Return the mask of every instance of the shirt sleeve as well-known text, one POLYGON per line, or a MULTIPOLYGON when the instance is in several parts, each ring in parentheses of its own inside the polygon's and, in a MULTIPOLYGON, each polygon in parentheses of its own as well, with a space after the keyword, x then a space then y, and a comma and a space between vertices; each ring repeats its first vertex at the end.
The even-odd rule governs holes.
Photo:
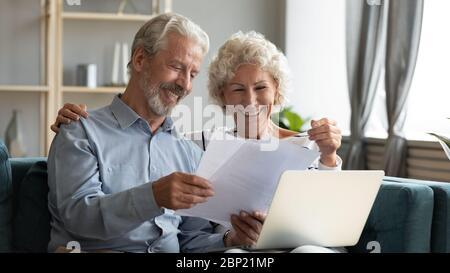
POLYGON ((320 159, 316 160, 318 161, 318 170, 342 170, 342 160, 337 154, 336 161, 336 166, 332 167, 328 166, 325 165, 320 162, 320 159))
POLYGON ((188 217, 182 216, 182 222, 179 227, 180 231, 178 235, 180 246, 181 252, 205 252, 209 250, 218 249, 224 247, 223 237, 223 233, 214 233, 214 227, 210 221, 201 218, 195 217, 188 217))
POLYGON ((88 138, 84 127, 81 122, 72 122, 69 126, 63 126, 53 141, 48 160, 50 196, 55 200, 58 220, 62 221, 66 230, 75 236, 84 238, 105 240, 120 237, 152 218, 162 214, 162 210, 157 205, 154 199, 151 182, 124 191, 112 194, 105 194, 102 190, 102 181, 98 166, 99 162, 94 147, 88 138))
POLYGON ((325 165, 320 162, 320 158, 319 158, 312 163, 310 167, 307 168, 310 170, 342 170, 342 160, 337 154, 336 161, 336 166, 332 167, 325 165))
MULTIPOLYGON (((310 167, 307 168, 310 170, 342 170, 342 160, 337 154, 336 161, 336 166, 327 166, 321 163, 319 158, 312 163, 310 167)), ((319 152, 319 148, 315 142, 314 141, 310 141, 304 138, 297 139, 292 137, 291 141, 308 149, 313 150, 319 152)))

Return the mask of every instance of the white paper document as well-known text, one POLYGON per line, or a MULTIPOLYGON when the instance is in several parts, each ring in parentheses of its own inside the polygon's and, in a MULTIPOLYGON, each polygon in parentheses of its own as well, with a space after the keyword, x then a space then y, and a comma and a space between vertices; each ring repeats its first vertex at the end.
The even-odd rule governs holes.
POLYGON ((180 215, 200 217, 228 226, 231 214, 237 214, 242 210, 250 212, 256 211, 267 212, 278 184, 279 179, 282 173, 287 170, 305 170, 320 156, 319 152, 311 150, 289 141, 280 140, 278 148, 272 151, 265 151, 261 148, 262 142, 237 138, 222 140, 216 140, 213 136, 197 170, 197 175, 209 180, 212 184, 216 194, 205 203, 199 204, 190 209, 186 209, 175 211, 180 215))

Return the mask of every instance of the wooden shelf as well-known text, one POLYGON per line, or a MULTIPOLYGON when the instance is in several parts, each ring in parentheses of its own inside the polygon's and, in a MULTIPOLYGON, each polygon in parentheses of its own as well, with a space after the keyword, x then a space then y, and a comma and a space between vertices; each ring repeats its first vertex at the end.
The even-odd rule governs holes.
MULTIPOLYGON (((41 155, 47 155, 49 148, 54 137, 54 133, 50 130, 50 125, 53 123, 58 111, 62 106, 65 95, 67 100, 69 95, 84 97, 79 100, 87 99, 81 94, 93 95, 102 94, 105 96, 111 96, 123 92, 127 88, 124 86, 100 86, 96 88, 91 88, 79 86, 64 86, 63 78, 64 66, 63 59, 64 35, 71 35, 64 28, 64 23, 77 24, 81 22, 93 23, 107 22, 128 23, 139 25, 153 18, 162 12, 161 0, 146 0, 148 8, 140 10, 139 13, 118 13, 113 11, 108 13, 104 13, 92 10, 87 12, 71 10, 64 11, 65 4, 65 0, 38 0, 40 3, 39 23, 40 27, 40 58, 39 83, 46 83, 41 85, 20 85, 8 84, 0 85, 0 94, 8 96, 16 94, 34 94, 39 97, 40 143, 40 147, 41 155)), ((172 0, 164 0, 164 12, 170 12, 172 5, 172 0)), ((132 32, 137 31, 137 26, 134 26, 132 32)), ((124 5, 117 11, 123 11, 124 5)), ((7 105, 8 101, 1 102, 7 105)), ((89 44, 85 46, 89 49, 89 44)), ((84 41, 86 44, 90 41, 84 41)), ((15 11, 15 7, 11 10, 15 11)))
POLYGON ((30 85, 0 85, 0 91, 9 92, 48 92, 48 86, 30 85))
POLYGON ((61 90, 65 93, 82 93, 91 94, 95 93, 100 94, 116 94, 120 93, 124 91, 126 87, 125 86, 121 87, 120 86, 116 87, 101 87, 93 88, 78 86, 64 86, 61 90))
POLYGON ((127 14, 121 13, 123 14, 111 13, 103 13, 83 12, 62 12, 62 19, 73 20, 86 20, 121 21, 129 21, 134 22, 132 21, 143 22, 148 21, 154 17, 153 15, 139 14, 127 14))

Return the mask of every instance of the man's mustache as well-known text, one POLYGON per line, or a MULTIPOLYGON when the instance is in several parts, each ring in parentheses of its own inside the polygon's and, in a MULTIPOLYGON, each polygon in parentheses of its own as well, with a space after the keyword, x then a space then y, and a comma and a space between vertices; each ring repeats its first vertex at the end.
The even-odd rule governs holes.
POLYGON ((180 99, 185 97, 188 92, 184 88, 177 84, 173 83, 163 83, 160 85, 160 89, 164 89, 168 90, 172 92, 178 96, 180 97, 180 99))

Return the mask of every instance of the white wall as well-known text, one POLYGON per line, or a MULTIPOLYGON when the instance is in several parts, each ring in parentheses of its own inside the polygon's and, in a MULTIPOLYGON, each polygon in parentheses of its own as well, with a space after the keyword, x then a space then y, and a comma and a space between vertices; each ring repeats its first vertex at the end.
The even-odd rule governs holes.
MULTIPOLYGON (((39 84, 40 74, 40 59, 39 48, 40 42, 39 9, 39 1, 19 0, 5 0, 0 2, 0 84, 20 84, 35 85, 39 84)), ((9 121, 12 117, 12 110, 17 108, 21 110, 23 139, 29 155, 38 155, 40 139, 39 130, 39 95, 34 93, 22 93, 0 92, 0 139, 4 139, 6 127, 9 121)))
MULTIPOLYGON (((207 64, 222 43, 233 33, 240 30, 244 31, 253 30, 259 31, 280 47, 284 47, 284 0, 173 0, 173 10, 190 18, 201 26, 210 35, 211 43, 210 53, 206 57, 202 67, 202 71, 194 83, 193 96, 188 97, 184 103, 190 107, 194 108, 194 96, 199 96, 207 103, 206 76, 207 64)), ((1 0, 0 5, 0 84, 39 84, 39 46, 40 42, 39 21, 39 1, 19 0, 1 0)), ((65 21, 63 43, 64 84, 69 85, 75 84, 76 64, 87 63, 96 63, 98 67, 98 76, 99 84, 104 84, 110 81, 112 57, 114 42, 118 41, 131 43, 134 35, 141 23, 107 22, 75 22, 65 21)), ((0 92, 0 138, 4 138, 4 133, 8 122, 11 117, 13 108, 22 109, 23 116, 24 140, 30 156, 39 155, 39 95, 28 93, 23 94, 0 92)), ((64 7, 68 10, 84 10, 106 12, 114 12, 118 6, 119 0, 81 0, 81 7, 64 7)), ((64 97, 64 101, 70 101, 78 103, 87 103, 91 109, 107 104, 111 101, 112 95, 79 95, 71 94, 64 97)), ((149 1, 143 0, 132 1, 138 11, 150 10, 149 1)), ((201 129, 201 123, 191 129, 201 129)), ((126 11, 130 12, 134 10, 130 6, 126 11)))
POLYGON ((18 0, 2 0, 0 4, 0 84, 33 84, 35 85, 39 83, 39 41, 40 37, 39 12, 40 1, 18 0))
POLYGON ((337 121, 340 128, 346 132, 349 128, 350 112, 349 99, 347 88, 345 41, 345 0, 287 0, 286 23, 286 53, 293 72, 293 90, 290 104, 304 117, 318 118, 329 117, 337 121))

